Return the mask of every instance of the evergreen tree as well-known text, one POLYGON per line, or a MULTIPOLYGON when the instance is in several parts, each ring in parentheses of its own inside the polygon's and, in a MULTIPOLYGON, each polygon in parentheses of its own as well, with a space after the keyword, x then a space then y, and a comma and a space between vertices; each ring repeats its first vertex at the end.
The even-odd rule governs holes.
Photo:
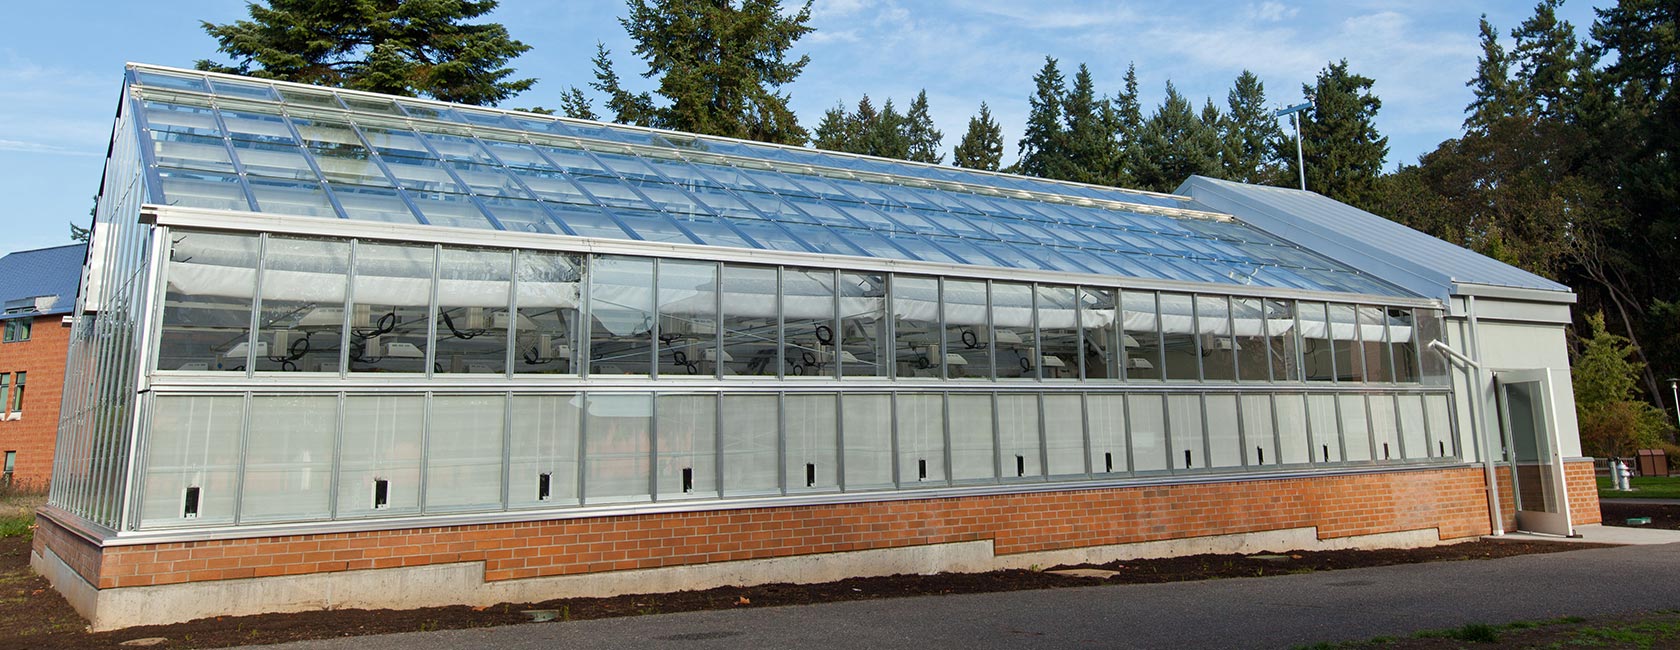
POLYGON ((1096 98, 1094 86, 1088 67, 1082 63, 1076 73, 1074 86, 1064 100, 1066 128, 1064 168, 1050 170, 1051 177, 1092 184, 1105 184, 1108 180, 1113 148, 1113 134, 1106 128, 1108 120, 1105 116, 1108 100, 1096 98))
POLYGON ((198 69, 407 96, 420 96, 468 104, 493 105, 531 87, 536 79, 514 79, 508 62, 531 48, 512 38, 502 24, 468 22, 490 13, 499 4, 492 0, 266 0, 247 4, 250 19, 220 25, 201 21, 202 28, 218 42, 218 51, 233 58, 232 66, 205 59, 197 62, 198 69))
POLYGON ((788 105, 789 97, 777 89, 794 81, 809 61, 808 55, 788 62, 787 54, 797 40, 809 31, 810 1, 791 14, 782 12, 779 0, 629 0, 629 15, 620 21, 636 44, 633 52, 648 64, 644 76, 658 79, 657 95, 665 100, 656 106, 648 93, 632 94, 622 88, 608 61, 597 62, 597 88, 606 94, 619 122, 646 124, 675 130, 787 144, 804 144, 809 137, 788 105))
MULTIPOLYGON (((595 80, 588 85, 607 96, 606 106, 614 115, 613 121, 623 124, 630 124, 642 126, 654 126, 658 117, 652 96, 648 93, 632 93, 624 89, 612 64, 610 52, 603 43, 598 42, 596 54, 592 59, 595 80)), ((574 87, 566 94, 576 96, 582 96, 582 91, 574 87)))
POLYGON ((994 119, 986 103, 982 102, 979 113, 969 121, 967 131, 953 152, 952 165, 965 168, 992 171, 997 171, 1001 164, 1003 149, 1003 139, 1000 125, 994 119))
POLYGON ((1219 176, 1218 136, 1207 134, 1208 128, 1189 103, 1169 81, 1165 101, 1143 125, 1135 146, 1134 181, 1138 189, 1170 192, 1192 175, 1219 176))
POLYGON ((1116 149, 1110 174, 1114 184, 1125 187, 1135 187, 1138 149, 1137 142, 1141 135, 1143 122, 1135 64, 1129 62, 1124 81, 1124 89, 1112 102, 1114 115, 1111 119, 1116 149))
POLYGON ((594 110, 591 100, 578 88, 572 87, 567 92, 562 94, 560 112, 567 117, 588 120, 600 120, 599 116, 594 110))
POLYGON ((1225 161, 1223 155, 1224 144, 1222 134, 1228 118, 1220 112, 1210 96, 1205 101, 1199 117, 1200 126, 1190 144, 1201 156, 1214 161, 1216 167, 1211 174, 1204 174, 1216 178, 1224 178, 1225 161))
POLYGON ((870 119, 863 119, 860 113, 861 146, 854 152, 883 158, 906 159, 909 154, 910 141, 906 133, 906 117, 897 111, 892 99, 888 98, 883 104, 879 114, 870 119))
POLYGON ((1532 114, 1558 119, 1566 118, 1576 98, 1573 84, 1577 72, 1581 69, 1580 49, 1572 24, 1557 19, 1556 10, 1563 0, 1543 0, 1537 5, 1535 14, 1511 32, 1516 41, 1513 56, 1517 62, 1516 79, 1522 89, 1526 107, 1532 114))
POLYGON ((1062 102, 1066 92, 1064 79, 1057 67, 1057 60, 1047 56, 1045 65, 1034 77, 1035 91, 1029 102, 1029 113, 1022 138, 1018 145, 1019 159, 1017 166, 1021 174, 1054 179, 1053 173, 1066 168, 1066 153, 1063 132, 1063 117, 1062 102))
POLYGON ((1627 339, 1610 333, 1606 330, 1603 313, 1587 316, 1588 334, 1581 339, 1581 350, 1575 357, 1571 370, 1581 440, 1586 452, 1599 456, 1628 456, 1638 449, 1654 447, 1668 428, 1668 417, 1649 403, 1638 401, 1636 389, 1644 364, 1631 360, 1637 350, 1627 339))
POLYGON ((1223 142, 1222 157, 1225 178, 1247 183, 1277 183, 1281 177, 1280 166, 1275 159, 1272 143, 1284 136, 1273 111, 1267 106, 1263 83, 1252 72, 1244 70, 1236 80, 1227 98, 1228 112, 1220 130, 1223 142))
POLYGON ((943 163, 944 155, 941 151, 944 134, 935 128, 930 113, 925 89, 918 93, 905 117, 905 136, 908 146, 906 160, 935 164, 943 163))
POLYGON ((852 118, 845 109, 843 104, 838 104, 827 110, 813 133, 814 138, 813 143, 814 148, 831 151, 849 151, 854 136, 852 118))
POLYGON ((1477 76, 1466 84, 1473 89, 1474 99, 1466 109, 1469 114, 1464 121, 1464 128, 1470 131, 1485 132, 1497 120, 1517 113, 1519 100, 1515 95, 1516 90, 1510 77, 1510 58, 1499 43, 1497 30, 1490 24, 1484 13, 1479 25, 1482 54, 1478 61, 1477 76))
MULTIPOLYGON (((1372 79, 1349 72, 1347 60, 1327 65, 1318 76, 1314 85, 1303 85, 1303 92, 1314 108, 1299 114, 1308 189, 1348 204, 1363 208, 1374 207, 1380 197, 1377 182, 1388 151, 1386 138, 1378 133, 1374 121, 1382 102, 1369 91, 1375 83, 1372 79)), ((1286 138, 1279 142, 1279 157, 1294 162, 1294 140, 1286 138)), ((1294 164, 1289 164, 1289 174, 1295 174, 1294 164)))

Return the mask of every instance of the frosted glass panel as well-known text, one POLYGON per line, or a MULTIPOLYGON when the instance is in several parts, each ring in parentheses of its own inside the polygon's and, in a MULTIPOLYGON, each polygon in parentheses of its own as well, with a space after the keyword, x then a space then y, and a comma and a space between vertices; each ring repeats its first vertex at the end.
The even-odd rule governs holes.
MULTIPOLYGON (((1142 394, 1129 396, 1126 402, 1129 412, 1130 433, 1132 445, 1132 463, 1134 471, 1140 472, 1169 470, 1174 462, 1181 463, 1182 452, 1175 452, 1168 437, 1164 400, 1161 395, 1142 394)), ((1094 419, 1091 425, 1094 432, 1097 425, 1094 419)), ((1092 415, 1096 415, 1099 411, 1093 408, 1092 415)), ((1198 445, 1194 452, 1200 454, 1198 445)))
MULTIPOLYGON (((1085 474, 1086 470, 1085 460, 1084 417, 1080 396, 1076 394, 1048 394, 1043 397, 1048 474, 1053 475, 1085 474)), ((1106 451, 1120 452, 1116 455, 1121 470, 1125 469, 1124 440, 1122 436, 1118 442, 1108 441, 1106 451)), ((1094 452, 1095 458, 1102 459, 1102 452, 1094 452)))
POLYGON ((1425 399, 1427 410, 1427 422, 1430 438, 1430 455, 1437 457, 1448 457, 1456 455, 1456 433, 1451 426, 1450 397, 1446 395, 1428 395, 1425 399))
MULTIPOLYGON (((950 422, 951 456, 953 479, 960 481, 981 479, 988 480, 995 478, 993 442, 993 408, 991 394, 952 394, 950 398, 950 422)), ((1014 476, 1012 471, 1004 476, 1014 476)))
POLYGON ((1367 461, 1373 459, 1369 426, 1366 410, 1366 401, 1364 395, 1338 395, 1338 402, 1340 410, 1341 428, 1348 461, 1367 461))
POLYGON ((1313 462, 1339 462, 1343 460, 1338 410, 1335 395, 1307 395, 1308 421, 1312 442, 1311 453, 1313 462))
POLYGON ((848 491, 893 486, 893 409, 890 396, 883 394, 845 394, 843 398, 843 411, 845 474, 845 486, 848 491))
POLYGON ((837 488, 839 475, 837 442, 838 430, 837 396, 826 394, 788 394, 784 398, 787 491, 829 491, 837 488))
POLYGON ((1310 462, 1314 447, 1312 443, 1306 417, 1306 405, 1305 396, 1296 394, 1280 394, 1274 397, 1275 414, 1280 441, 1279 456, 1280 463, 1295 464, 1310 462))
POLYGON ((943 395, 899 394, 896 399, 899 484, 904 487, 946 482, 945 459, 943 395))
POLYGON ((1430 448, 1428 433, 1426 429, 1423 395, 1397 395, 1399 406, 1399 419, 1405 459, 1427 458, 1437 454, 1430 448))
POLYGON ((999 394, 997 398, 998 422, 1000 445, 999 454, 1004 478, 1040 477, 1044 474, 1040 463, 1039 414, 1038 396, 1034 394, 999 394))
POLYGON ((1167 397, 1172 445, 1172 451, 1170 458, 1173 468, 1179 470, 1205 468, 1207 464, 1204 458, 1204 436, 1200 397, 1196 395, 1171 395, 1167 397))
POLYGON ((341 442, 337 513, 340 518, 396 514, 416 514, 419 508, 421 446, 423 441, 425 404, 423 397, 397 396, 350 395, 344 399, 344 424, 341 442))
POLYGON ((1243 431, 1245 444, 1243 452, 1247 465, 1258 466, 1274 465, 1280 463, 1275 446, 1273 427, 1271 398, 1267 395, 1244 395, 1241 399, 1243 431))
POLYGON ((778 494, 780 492, 778 434, 779 421, 778 398, 774 395, 727 395, 723 396, 723 465, 724 473, 723 492, 725 496, 778 494))
POLYGON ((426 474, 426 512, 437 512, 499 509, 501 505, 505 396, 499 395, 439 395, 432 398, 426 474))
POLYGON ((719 495, 717 476, 717 425, 716 396, 712 394, 695 395, 663 394, 657 397, 657 433, 658 454, 655 469, 659 499, 714 498, 719 495))
POLYGON ((585 503, 608 503, 646 501, 650 498, 650 431, 653 409, 653 399, 651 394, 589 394, 585 399, 585 478, 583 499, 585 503))
POLYGON ((147 453, 140 527, 164 527, 200 524, 228 524, 233 522, 236 498, 241 424, 244 417, 244 396, 190 396, 186 397, 159 397, 155 400, 147 453))
POLYGON ((568 394, 555 395, 516 395, 512 401, 510 432, 509 507, 536 507, 577 504, 577 460, 581 411, 580 396, 568 394))
POLYGON ((240 514, 241 523, 318 519, 328 518, 331 513, 330 494, 335 438, 338 428, 338 401, 336 396, 280 396, 253 396, 245 454, 245 477, 240 514))
POLYGON ((1380 394, 1368 396, 1367 402, 1370 413, 1370 419, 1375 435, 1375 445, 1373 449, 1373 458, 1377 460, 1396 460, 1402 458, 1398 425, 1394 396, 1380 394))
POLYGON ((1210 452, 1209 464, 1213 467, 1243 467, 1245 452, 1240 435, 1240 422, 1237 396, 1226 394, 1215 394, 1206 396, 1207 424, 1210 452))

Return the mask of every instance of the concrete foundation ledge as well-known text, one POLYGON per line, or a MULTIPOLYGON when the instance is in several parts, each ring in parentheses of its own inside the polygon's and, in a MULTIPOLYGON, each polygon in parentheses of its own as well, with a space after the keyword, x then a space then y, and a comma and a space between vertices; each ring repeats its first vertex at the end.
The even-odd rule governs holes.
POLYGON ((350 608, 401 609, 464 604, 477 606, 572 597, 600 597, 636 593, 657 593, 770 583, 820 583, 854 577, 979 571, 1213 553, 1435 546, 1443 543, 1435 528, 1322 540, 1311 527, 1305 528, 1003 555, 996 555, 990 540, 501 581, 485 582, 483 562, 473 562, 95 590, 50 550, 31 556, 32 568, 50 580, 99 631, 142 625, 177 623, 205 617, 350 608))

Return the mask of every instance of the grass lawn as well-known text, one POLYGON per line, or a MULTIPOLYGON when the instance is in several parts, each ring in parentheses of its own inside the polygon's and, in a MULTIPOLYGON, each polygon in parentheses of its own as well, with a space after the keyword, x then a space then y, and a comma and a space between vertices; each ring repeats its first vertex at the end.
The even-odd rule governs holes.
POLYGON ((1598 477, 1599 497, 1604 498, 1635 498, 1680 499, 1680 477, 1631 477, 1631 483, 1632 491, 1619 491, 1610 489, 1610 480, 1606 477, 1598 477))

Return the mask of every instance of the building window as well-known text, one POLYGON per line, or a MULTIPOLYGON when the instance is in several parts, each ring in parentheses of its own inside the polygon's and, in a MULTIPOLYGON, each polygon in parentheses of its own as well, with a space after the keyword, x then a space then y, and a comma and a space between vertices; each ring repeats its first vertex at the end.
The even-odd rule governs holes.
POLYGON ((6 451, 4 454, 4 460, 3 471, 0 471, 0 485, 11 485, 13 478, 17 452, 15 451, 6 451))
POLYGON ((7 320, 4 327, 3 341, 7 343, 25 341, 29 340, 32 326, 32 318, 26 317, 7 320))
POLYGON ((10 374, 0 374, 0 414, 5 414, 10 403, 10 374))
POLYGON ((23 410, 26 376, 27 372, 17 372, 14 387, 12 392, 10 412, 14 413, 21 413, 23 410))

